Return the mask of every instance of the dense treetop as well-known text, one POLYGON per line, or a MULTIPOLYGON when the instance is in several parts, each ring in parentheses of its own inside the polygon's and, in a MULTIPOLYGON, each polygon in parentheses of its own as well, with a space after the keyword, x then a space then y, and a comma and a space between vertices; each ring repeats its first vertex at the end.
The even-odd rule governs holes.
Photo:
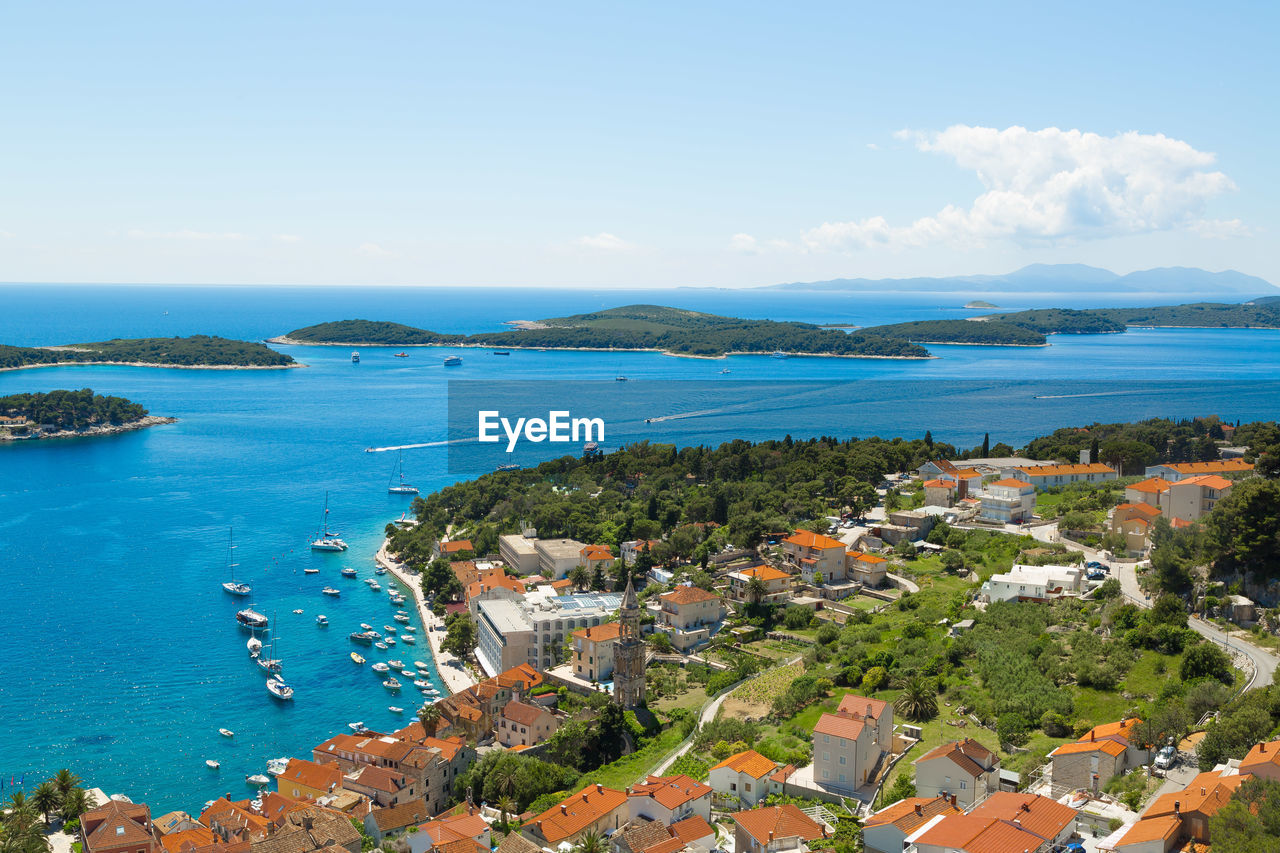
POLYGON ((947 319, 942 320, 918 321, 871 327, 864 330, 867 334, 897 338, 923 343, 943 344, 947 343, 997 345, 1040 346, 1046 343, 1044 335, 1038 331, 1016 324, 992 320, 977 320, 947 319))
POLYGON ((136 362, 146 364, 188 366, 267 366, 274 367, 295 364, 293 357, 275 351, 261 343, 235 340, 213 336, 198 335, 187 337, 131 339, 115 339, 103 342, 76 344, 57 349, 0 345, 0 368, 72 362, 136 362))
POLYGON ((138 420, 149 414, 145 408, 122 397, 97 395, 87 388, 77 391, 57 390, 46 393, 26 393, 0 397, 0 414, 11 417, 24 416, 33 423, 49 425, 58 429, 80 429, 97 425, 120 425, 138 420))
POLYGON ((1076 310, 1064 309, 1041 309, 988 315, 988 319, 1021 325, 1045 334, 1088 334, 1104 332, 1120 332, 1131 326, 1208 327, 1235 328, 1280 328, 1280 304, 1266 302, 1262 304, 1236 304, 1203 302, 1172 306, 1076 310))

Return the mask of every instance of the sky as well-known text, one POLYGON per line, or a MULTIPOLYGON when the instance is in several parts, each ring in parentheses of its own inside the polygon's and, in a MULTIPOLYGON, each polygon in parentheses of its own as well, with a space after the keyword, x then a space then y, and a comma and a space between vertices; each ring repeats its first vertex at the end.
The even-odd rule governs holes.
POLYGON ((1232 268, 1280 283, 1278 118, 1280 7, 1263 3, 634 3, 311 3, 9 3, 0 41, 0 281, 632 287, 742 287, 831 278, 1002 273, 1030 263, 1087 263, 1123 272, 1161 266, 1232 268))

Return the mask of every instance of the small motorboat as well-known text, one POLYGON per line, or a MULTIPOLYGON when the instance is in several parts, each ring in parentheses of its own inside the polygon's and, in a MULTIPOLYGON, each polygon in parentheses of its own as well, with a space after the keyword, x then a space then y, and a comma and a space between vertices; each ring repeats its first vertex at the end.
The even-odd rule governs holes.
POLYGON ((301 609, 294 609, 292 612, 297 615, 301 615, 305 612, 301 609))
POLYGON ((431 685, 427 681, 419 679, 413 682, 415 686, 424 691, 429 689, 431 685))
POLYGON ((388 634, 394 634, 398 631, 397 627, 390 625, 384 625, 383 628, 388 634))
POLYGON ((234 736, 234 732, 228 729, 224 728, 220 728, 219 732, 222 736, 230 738, 234 736))
POLYGON ((356 351, 351 352, 351 359, 352 363, 360 363, 360 354, 356 351))
POLYGON ((325 627, 329 624, 327 617, 323 614, 321 614, 316 617, 316 623, 318 626, 325 627))
POLYGON ((397 714, 402 714, 404 710, 402 707, 396 706, 388 706, 388 710, 392 713, 397 714))
POLYGON ((260 639, 256 637, 251 637, 247 644, 247 648, 250 655, 256 657, 261 650, 262 647, 262 643, 260 639))
POLYGON ((417 660, 413 662, 417 668, 425 671, 429 669, 428 664, 420 660, 417 660))
POLYGON ((372 631, 373 629, 372 625, 365 623, 360 623, 360 628, 365 631, 372 631))
POLYGON ((364 730, 365 726, 364 721, 350 722, 348 726, 352 731, 357 732, 364 730))
POLYGON ((385 642, 378 641, 380 642, 374 643, 375 647, 381 651, 385 651, 389 648, 385 642))
POLYGON ((394 620, 400 623, 406 623, 410 621, 410 618, 408 614, 398 613, 393 616, 394 620))
POLYGON ((255 786, 262 787, 270 784, 270 779, 264 774, 259 773, 257 774, 248 775, 244 778, 248 784, 255 786))
POLYGON ((370 584, 370 589, 376 592, 381 591, 382 588, 376 581, 370 584))
POLYGON ((496 350, 491 353, 496 356, 509 356, 511 352, 504 350, 496 350))
POLYGON ((406 626, 402 628, 402 633, 416 633, 416 628, 410 626, 406 626))
POLYGON ((383 640, 388 647, 396 646, 396 637, 386 636, 383 640))
POLYGON ((366 661, 366 659, 358 653, 354 651, 350 653, 350 659, 358 665, 363 665, 366 661))
POLYGON ((401 358, 407 358, 409 353, 401 351, 403 352, 393 353, 394 357, 401 358))
POLYGON ((415 670, 411 669, 403 669, 400 674, 406 678, 412 680, 417 678, 418 674, 415 670))
POLYGON ((344 567, 340 573, 343 577, 352 578, 356 577, 357 573, 356 569, 349 567, 344 567))
POLYGON ((415 645, 416 641, 415 637, 411 634, 406 634, 401 637, 401 641, 411 645, 415 645))
POLYGON ((398 659, 392 659, 387 662, 393 668, 398 669, 402 669, 406 666, 403 661, 398 659))
POLYGON ((375 571, 375 575, 379 575, 379 576, 387 574, 387 569, 384 567, 378 567, 375 571))
POLYGON ((341 595, 341 591, 336 588, 326 586, 326 587, 322 589, 322 594, 336 597, 341 595))
POLYGON ((349 640, 365 645, 369 645, 373 642, 372 637, 366 632, 353 632, 349 634, 349 640))
POLYGON ((304 568, 304 574, 318 574, 320 570, 317 568, 304 568))
POLYGON ((285 701, 289 701, 293 699, 295 691, 282 680, 278 678, 272 678, 267 681, 266 686, 267 690, 274 698, 285 701))
POLYGON ((444 359, 443 366, 457 366, 462 364, 462 358, 458 356, 449 356, 444 359))
POLYGON ((382 682, 383 687, 391 691, 399 691, 403 685, 393 676, 382 682))
POLYGON ((385 673, 390 671, 390 668, 386 662, 376 662, 371 665, 372 670, 379 673, 385 673))
POLYGON ((209 759, 205 761, 206 766, 210 769, 217 770, 220 768, 220 761, 209 759))

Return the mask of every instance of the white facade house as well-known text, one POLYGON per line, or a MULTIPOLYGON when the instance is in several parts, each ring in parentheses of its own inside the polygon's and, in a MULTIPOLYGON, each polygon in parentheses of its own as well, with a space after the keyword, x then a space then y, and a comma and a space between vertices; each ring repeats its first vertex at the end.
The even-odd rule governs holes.
POLYGON ((987 485, 981 497, 981 505, 980 514, 982 518, 1003 523, 1020 524, 1032 518, 1036 501, 1036 491, 1035 486, 1026 481, 1011 477, 996 481, 987 485))
POLYGON ((990 601, 1047 601, 1066 596, 1078 595, 1083 591, 1085 570, 1079 566, 1030 566, 1015 564, 1008 573, 994 575, 981 587, 981 593, 990 601))

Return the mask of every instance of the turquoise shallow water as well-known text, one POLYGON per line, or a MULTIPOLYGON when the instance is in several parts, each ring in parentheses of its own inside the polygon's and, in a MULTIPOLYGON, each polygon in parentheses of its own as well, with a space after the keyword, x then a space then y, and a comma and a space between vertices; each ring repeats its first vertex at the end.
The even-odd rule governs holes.
MULTIPOLYGON (((1233 420, 1277 416, 1278 401, 1270 382, 1280 351, 1280 332, 1154 329, 1120 335, 1059 339, 1046 349, 934 347, 941 358, 926 362, 741 357, 722 362, 627 354, 514 352, 507 359, 463 349, 464 366, 445 371, 440 350, 412 350, 410 359, 393 359, 390 350, 365 350, 359 367, 336 347, 291 350, 308 368, 282 371, 184 371, 118 367, 60 368, 0 373, 0 393, 83 387, 130 397, 180 423, 116 437, 0 447, 0 545, 6 594, 0 600, 0 706, 9 736, 0 742, 0 777, 38 776, 69 765, 97 785, 151 803, 154 809, 193 808, 216 794, 246 792, 242 779, 276 755, 299 754, 354 719, 387 729, 399 723, 386 706, 416 707, 415 687, 392 699, 369 670, 350 663, 346 635, 360 622, 391 623, 386 596, 337 575, 345 564, 368 576, 384 524, 406 509, 409 501, 385 493, 395 458, 363 448, 444 440, 447 379, 611 379, 621 371, 636 381, 637 396, 664 388, 668 408, 684 404, 676 379, 718 380, 727 364, 732 380, 847 381, 838 399, 728 418, 693 418, 651 426, 626 425, 606 445, 640 436, 683 443, 813 434, 915 436, 930 428, 939 439, 971 446, 984 431, 1013 444, 1065 424, 1130 417, 1216 413, 1233 420), (232 617, 241 602, 221 589, 227 526, 235 526, 241 577, 255 586, 254 605, 276 618, 286 673, 299 692, 292 706, 270 700, 232 617), (343 555, 314 554, 305 548, 329 491, 333 523, 352 547, 343 555), (1072 380, 1069 398, 1038 402, 1020 380, 1072 380), (340 601, 319 595, 325 583, 343 587, 340 601), (318 611, 331 618, 327 631, 313 625, 318 611), (217 776, 203 766, 212 756, 223 763, 217 776), (216 734, 220 725, 237 732, 233 741, 216 734)), ((724 295, 697 291, 619 296, 565 292, 522 293, 132 288, 105 290, 0 287, 0 342, 55 343, 119 336, 203 332, 259 338, 319 320, 350 316, 387 317, 450 331, 492 329, 502 320, 553 315, 629 301, 666 302, 729 312, 724 295)), ((736 312, 814 320, 869 318, 867 322, 935 316, 947 308, 928 301, 834 300, 828 295, 755 294, 731 308, 736 312)), ((426 491, 481 471, 447 472, 443 446, 405 453, 406 476, 426 491)), ((429 660, 426 641, 382 656, 429 660)))

